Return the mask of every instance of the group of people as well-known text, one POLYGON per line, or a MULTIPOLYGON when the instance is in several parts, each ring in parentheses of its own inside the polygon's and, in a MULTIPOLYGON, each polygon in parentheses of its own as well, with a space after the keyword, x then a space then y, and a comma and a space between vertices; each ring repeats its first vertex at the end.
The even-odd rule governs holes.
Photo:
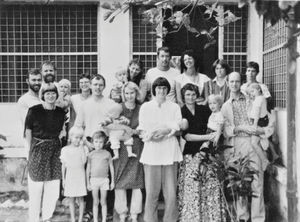
MULTIPOLYGON (((129 213, 132 221, 137 222, 139 214, 144 213, 144 222, 158 222, 158 208, 161 190, 164 198, 164 222, 210 221, 226 221, 227 216, 221 184, 211 168, 200 180, 195 179, 196 175, 201 175, 199 166, 201 162, 200 150, 211 143, 215 146, 220 143, 221 137, 226 138, 221 142, 233 147, 224 151, 224 157, 228 159, 238 156, 249 155, 253 166, 258 172, 252 182, 252 190, 255 194, 251 201, 251 222, 265 221, 265 212, 263 192, 263 175, 268 162, 264 152, 268 147, 267 140, 273 131, 273 122, 267 109, 267 100, 271 97, 266 85, 257 82, 256 77, 260 68, 256 62, 249 62, 246 70, 247 82, 241 85, 241 75, 237 72, 230 72, 230 68, 224 60, 218 58, 212 66, 216 76, 213 80, 198 72, 197 56, 190 49, 182 53, 181 60, 181 71, 170 66, 171 54, 167 47, 160 47, 157 53, 157 67, 149 69, 145 75, 142 61, 138 59, 131 60, 127 70, 116 72, 116 82, 110 92, 109 98, 103 95, 106 84, 105 78, 98 73, 92 77, 86 74, 81 75, 79 81, 80 94, 71 95, 71 82, 65 79, 55 82, 55 64, 49 61, 44 62, 39 69, 30 69, 27 79, 29 90, 18 101, 21 117, 24 127, 25 146, 28 150, 29 222, 39 221, 41 212, 43 221, 50 221, 56 206, 62 184, 64 195, 68 198, 72 222, 75 221, 76 201, 79 205, 78 222, 87 221, 93 216, 93 221, 98 222, 98 205, 101 204, 101 217, 103 222, 107 220, 107 192, 114 189, 114 209, 118 214, 121 222, 125 222, 129 213), (127 190, 131 190, 130 207, 127 200, 127 190), (146 194, 144 208, 142 189, 146 194)), ((240 221, 247 221, 250 217, 249 211, 244 205, 238 204, 237 216, 240 221)))

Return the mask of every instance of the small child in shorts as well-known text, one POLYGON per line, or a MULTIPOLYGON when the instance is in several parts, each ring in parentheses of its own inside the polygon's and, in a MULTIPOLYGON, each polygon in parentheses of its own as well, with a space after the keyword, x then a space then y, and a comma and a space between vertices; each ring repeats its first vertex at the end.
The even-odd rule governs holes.
POLYGON ((119 157, 120 141, 124 141, 124 145, 126 146, 128 157, 136 157, 136 153, 135 155, 132 150, 133 142, 133 138, 129 135, 126 133, 131 130, 129 126, 128 126, 130 123, 128 119, 123 116, 120 116, 122 112, 122 106, 118 105, 110 109, 109 114, 109 116, 102 122, 100 124, 107 132, 109 136, 109 140, 111 144, 111 148, 113 151, 114 155, 113 160, 118 159, 119 157))
MULTIPOLYGON (((208 103, 209 107, 212 112, 208 120, 207 129, 207 133, 216 133, 216 135, 214 139, 213 144, 214 147, 218 145, 220 138, 221 137, 224 123, 224 118, 220 110, 221 110, 222 104, 223 104, 223 100, 222 96, 218 95, 211 94, 208 98, 208 103)), ((204 147, 208 147, 210 142, 211 141, 208 141, 203 143, 200 149, 204 147)))
POLYGON ((111 154, 107 150, 103 149, 107 138, 106 134, 102 131, 98 131, 93 134, 92 138, 92 142, 95 150, 91 151, 88 156, 87 162, 86 175, 87 186, 88 190, 92 190, 93 202, 93 214, 94 222, 98 222, 98 215, 99 195, 99 191, 100 191, 102 219, 102 222, 106 222, 107 216, 107 200, 106 202, 107 195, 107 191, 114 188, 114 169, 111 154), (111 182, 109 185, 109 170, 111 175, 111 182))

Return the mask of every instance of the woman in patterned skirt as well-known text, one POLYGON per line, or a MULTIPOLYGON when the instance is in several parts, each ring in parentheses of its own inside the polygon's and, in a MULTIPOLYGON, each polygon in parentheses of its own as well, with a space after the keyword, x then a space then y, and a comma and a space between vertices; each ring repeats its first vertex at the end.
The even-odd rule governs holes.
POLYGON ((199 165, 201 161, 199 150, 203 142, 214 139, 215 134, 206 134, 208 118, 209 118, 211 112, 207 106, 199 105, 196 104, 196 100, 199 95, 198 87, 192 84, 188 83, 181 89, 183 100, 185 104, 182 108, 182 117, 188 120, 189 128, 185 131, 183 131, 183 137, 186 141, 183 152, 183 161, 180 166, 179 175, 178 191, 179 221, 186 222, 205 222, 209 221, 220 222, 226 221, 226 218, 224 204, 221 194, 221 188, 216 176, 209 167, 205 178, 200 175, 199 165))
POLYGON ((29 147, 30 147, 28 161, 28 170, 29 210, 29 222, 37 222, 39 221, 41 205, 42 205, 42 217, 43 221, 50 221, 55 208, 59 193, 61 174, 61 165, 60 161, 61 143, 59 137, 62 130, 65 118, 65 112, 61 107, 56 107, 55 103, 58 97, 58 92, 56 86, 52 83, 42 85, 41 94, 42 104, 31 107, 28 111, 25 123, 25 137, 29 147))

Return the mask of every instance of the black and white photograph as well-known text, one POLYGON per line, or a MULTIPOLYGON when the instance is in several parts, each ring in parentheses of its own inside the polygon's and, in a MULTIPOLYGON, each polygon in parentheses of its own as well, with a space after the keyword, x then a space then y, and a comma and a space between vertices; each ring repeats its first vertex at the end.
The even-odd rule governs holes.
POLYGON ((298 117, 300 100, 300 0, 287 0, 0 0, 0 222, 300 222, 300 150, 300 121, 298 117))

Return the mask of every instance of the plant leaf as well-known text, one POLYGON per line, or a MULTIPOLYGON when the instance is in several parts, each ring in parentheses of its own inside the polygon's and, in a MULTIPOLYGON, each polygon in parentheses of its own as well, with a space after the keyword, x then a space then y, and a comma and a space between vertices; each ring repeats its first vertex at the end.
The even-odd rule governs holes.
POLYGON ((104 9, 111 10, 112 9, 111 5, 107 2, 105 2, 100 6, 104 9))

